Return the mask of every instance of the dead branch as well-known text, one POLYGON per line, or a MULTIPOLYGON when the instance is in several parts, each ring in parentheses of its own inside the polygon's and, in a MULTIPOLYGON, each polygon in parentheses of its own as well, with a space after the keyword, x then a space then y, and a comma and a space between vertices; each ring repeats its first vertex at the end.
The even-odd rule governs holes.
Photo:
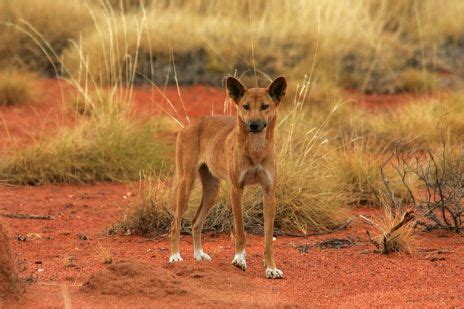
POLYGON ((47 220, 53 220, 54 218, 54 217, 47 215, 40 215, 28 214, 10 213, 4 213, 6 214, 1 214, 2 216, 10 218, 23 219, 28 219, 47 220))
POLYGON ((405 212, 401 221, 399 222, 393 227, 392 228, 388 234, 387 232, 387 236, 389 236, 394 233, 394 232, 414 219, 414 214, 412 210, 408 210, 410 211, 405 212))
POLYGON ((395 232, 407 224, 415 218, 413 211, 410 210, 405 212, 401 220, 396 224, 387 232, 383 230, 380 226, 371 220, 361 215, 359 216, 365 220, 372 225, 376 226, 383 233, 382 238, 382 242, 380 242, 371 237, 370 233, 366 229, 366 233, 370 242, 377 248, 377 251, 383 254, 390 252, 389 246, 388 245, 391 241, 397 237, 397 235, 394 235, 395 232))
POLYGON ((377 241, 374 240, 371 236, 369 232, 369 231, 366 230, 366 233, 370 242, 378 249, 376 250, 380 250, 380 246, 377 241))

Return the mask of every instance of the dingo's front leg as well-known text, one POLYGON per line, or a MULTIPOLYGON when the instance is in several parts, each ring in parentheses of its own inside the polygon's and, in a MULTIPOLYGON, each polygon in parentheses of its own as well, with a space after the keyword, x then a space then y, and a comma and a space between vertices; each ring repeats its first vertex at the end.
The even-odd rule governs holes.
POLYGON ((273 246, 273 236, 275 213, 276 209, 275 200, 275 189, 273 185, 269 188, 263 188, 264 199, 264 224, 265 250, 264 248, 265 264, 266 269, 265 272, 266 278, 275 279, 283 278, 283 272, 276 268, 274 259, 273 246))
POLYGON ((232 208, 234 220, 235 242, 235 255, 232 264, 237 267, 245 271, 246 269, 245 249, 246 243, 243 218, 242 212, 241 201, 243 189, 232 186, 231 198, 232 204, 232 208))

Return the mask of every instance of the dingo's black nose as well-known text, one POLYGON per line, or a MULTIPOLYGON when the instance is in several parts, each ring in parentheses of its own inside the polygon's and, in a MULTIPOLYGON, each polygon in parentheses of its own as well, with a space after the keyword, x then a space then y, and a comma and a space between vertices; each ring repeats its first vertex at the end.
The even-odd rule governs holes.
POLYGON ((248 124, 248 130, 249 132, 258 133, 262 131, 266 126, 266 124, 264 121, 256 120, 254 121, 249 121, 248 124))

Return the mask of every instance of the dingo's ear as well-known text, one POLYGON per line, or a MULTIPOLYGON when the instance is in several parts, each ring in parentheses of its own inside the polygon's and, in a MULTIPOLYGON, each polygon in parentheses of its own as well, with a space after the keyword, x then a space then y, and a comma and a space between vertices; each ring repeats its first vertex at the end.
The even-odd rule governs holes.
POLYGON ((245 93, 246 92, 246 88, 240 81, 233 77, 228 77, 226 81, 226 85, 229 96, 236 104, 238 104, 245 93))
POLYGON ((287 85, 286 78, 282 76, 275 78, 269 86, 267 90, 269 94, 272 98, 276 104, 279 104, 284 96, 286 91, 287 85))

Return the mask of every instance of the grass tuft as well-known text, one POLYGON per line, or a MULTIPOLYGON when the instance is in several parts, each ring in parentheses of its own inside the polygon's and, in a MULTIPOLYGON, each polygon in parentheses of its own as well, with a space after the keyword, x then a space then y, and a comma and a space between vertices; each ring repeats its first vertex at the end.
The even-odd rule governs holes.
POLYGON ((100 260, 103 264, 111 264, 113 261, 113 257, 110 251, 106 248, 99 242, 98 241, 98 245, 95 249, 95 251, 98 256, 100 260))
POLYGON ((413 234, 414 230, 413 219, 414 221, 414 215, 412 211, 393 211, 386 201, 383 205, 383 214, 382 218, 379 222, 375 222, 363 216, 361 217, 365 220, 377 231, 374 237, 367 231, 368 236, 371 242, 376 248, 378 253, 386 254, 396 252, 411 253, 415 245, 415 238, 413 234))
POLYGON ((121 120, 107 123, 100 123, 93 121, 84 121, 75 128, 63 130, 58 136, 44 139, 35 144, 20 150, 5 158, 0 165, 0 179, 6 183, 36 185, 55 183, 78 183, 102 181, 120 181, 133 180, 138 178, 139 171, 148 168, 159 168, 162 163, 160 144, 155 139, 156 126, 146 125, 141 127, 121 120))
POLYGON ((6 156, 0 164, 0 181, 15 184, 22 184, 37 185, 55 183, 77 183, 101 181, 118 181, 135 180, 139 178, 139 171, 146 169, 152 169, 159 170, 163 162, 164 147, 157 137, 159 129, 157 122, 139 123, 126 114, 130 106, 114 96, 108 96, 100 102, 105 102, 104 106, 88 104, 88 108, 94 111, 99 110, 90 117, 81 119, 75 127, 64 128, 55 136, 45 137, 29 146, 17 150, 6 156))
POLYGON ((9 70, 5 71, 0 71, 0 106, 7 106, 26 103, 30 103, 36 99, 36 76, 31 73, 15 70, 9 70))
POLYGON ((159 175, 155 176, 151 173, 144 173, 140 182, 138 193, 131 207, 122 220, 114 225, 110 230, 115 231, 123 231, 127 234, 141 234, 143 235, 156 233, 159 234, 166 233, 170 230, 170 225, 172 220, 171 205, 169 205, 169 188, 167 179, 159 175))
MULTIPOLYGON (((346 201, 348 205, 367 206, 380 206, 382 202, 380 197, 384 186, 381 168, 389 156, 389 152, 386 146, 382 145, 377 141, 368 141, 363 138, 358 138, 343 143, 342 148, 336 151, 337 155, 337 159, 335 164, 338 177, 337 181, 344 189, 346 193, 346 201)), ((397 174, 392 168, 384 169, 384 176, 388 178, 390 188, 399 196, 405 196, 406 191, 397 174)))

